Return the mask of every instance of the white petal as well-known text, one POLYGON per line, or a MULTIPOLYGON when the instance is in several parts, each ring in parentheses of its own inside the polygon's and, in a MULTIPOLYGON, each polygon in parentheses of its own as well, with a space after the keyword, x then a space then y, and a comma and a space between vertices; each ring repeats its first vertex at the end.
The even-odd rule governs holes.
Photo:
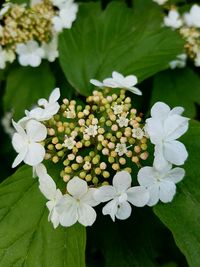
POLYGON ((60 89, 59 88, 55 88, 50 95, 49 99, 49 103, 55 103, 60 97, 60 89))
POLYGON ((39 176, 39 188, 40 190, 47 199, 51 200, 55 197, 56 193, 56 185, 54 181, 47 173, 45 175, 43 172, 43 174, 39 176))
POLYGON ((93 207, 98 205, 99 203, 99 201, 96 201, 94 198, 94 193, 99 189, 93 188, 89 188, 86 194, 81 197, 81 202, 91 206, 93 207))
POLYGON ((45 154, 45 150, 43 146, 40 144, 36 143, 32 143, 28 145, 28 149, 25 157, 24 160, 25 163, 31 166, 34 166, 42 162, 44 158, 45 154))
POLYGON ((126 76, 124 80, 125 80, 125 82, 129 85, 127 86, 131 86, 131 87, 137 84, 138 80, 136 76, 134 75, 129 75, 127 76, 126 76))
POLYGON ((169 115, 176 115, 174 114, 178 115, 182 115, 183 111, 184 113, 184 108, 182 107, 178 107, 180 106, 174 108, 170 111, 169 115))
POLYGON ((15 159, 12 165, 12 168, 14 168, 21 163, 24 159, 26 155, 27 151, 27 147, 24 147, 24 149, 20 151, 20 152, 15 159))
POLYGON ((117 198, 115 199, 114 199, 106 204, 103 208, 102 211, 104 216, 105 215, 110 215, 113 221, 115 221, 115 216, 117 212, 117 208, 118 204, 117 198))
POLYGON ((159 102, 155 103, 151 110, 151 115, 152 117, 157 119, 162 120, 166 119, 170 111, 170 110, 169 106, 162 102, 159 102))
POLYGON ((78 208, 78 222, 83 225, 86 226, 90 226, 95 222, 96 218, 96 213, 94 209, 90 206, 86 204, 82 203, 81 202, 78 208))
POLYGON ((17 133, 15 133, 12 138, 12 144, 14 148, 16 151, 16 152, 20 153, 20 151, 22 151, 26 145, 26 139, 24 139, 24 137, 17 133))
POLYGON ((39 142, 44 140, 46 138, 47 134, 47 130, 45 126, 41 123, 37 121, 33 120, 30 120, 26 125, 26 129, 27 135, 29 138, 31 140, 35 142, 39 142))
POLYGON ((176 187, 174 183, 170 181, 162 181, 160 184, 160 188, 159 197, 161 201, 165 203, 170 202, 171 202, 176 192, 176 187))
POLYGON ((33 166, 33 175, 34 179, 36 177, 41 177, 46 174, 47 174, 47 170, 44 164, 40 163, 37 165, 33 166))
POLYGON ((28 65, 29 65, 33 67, 38 67, 41 63, 42 60, 41 57, 35 54, 31 54, 30 56, 29 54, 29 61, 28 65))
POLYGON ((151 118, 146 120, 146 124, 145 128, 149 136, 151 141, 153 144, 157 144, 161 142, 164 136, 164 132, 163 125, 162 121, 158 119, 151 118))
POLYGON ((58 204, 56 208, 56 209, 60 215, 60 224, 67 227, 72 225, 76 223, 78 219, 77 202, 73 198, 68 195, 65 195, 58 204))
POLYGON ((104 185, 106 186, 101 186, 100 188, 96 189, 96 191, 94 193, 94 199, 99 202, 104 202, 108 201, 112 199, 116 196, 117 193, 114 187, 109 185, 104 185))
POLYGON ((24 66, 28 66, 29 64, 29 59, 27 55, 19 55, 18 60, 20 64, 20 65, 24 66))
POLYGON ((118 72, 117 71, 113 71, 112 74, 113 79, 119 83, 125 82, 124 81, 124 76, 118 72))
POLYGON ((124 171, 119 171, 121 172, 116 173, 114 177, 113 178, 113 185, 116 190, 118 193, 122 193, 126 191, 131 185, 132 180, 131 176, 128 172, 124 171))
POLYGON ((137 95, 142 95, 142 93, 138 88, 134 87, 128 87, 124 88, 131 92, 137 95))
POLYGON ((137 207, 141 207, 145 206, 148 202, 150 197, 149 192, 142 186, 136 186, 127 190, 128 200, 131 204, 137 207))
POLYGON ((101 82, 95 79, 90 79, 90 83, 96 86, 97 87, 103 88, 104 86, 105 85, 101 82))
POLYGON ((148 186, 152 185, 155 181, 156 172, 154 168, 153 167, 149 167, 148 166, 141 168, 138 173, 138 178, 137 178, 140 185, 144 186, 148 186))
POLYGON ((148 189, 150 196, 149 200, 147 204, 148 206, 152 206, 156 205, 159 200, 159 184, 155 184, 155 185, 150 186, 148 189))
POLYGON ((80 199, 83 195, 87 193, 88 189, 87 182, 83 180, 78 177, 75 177, 73 178, 68 182, 67 187, 67 191, 74 197, 80 199))
POLYGON ((16 121, 12 120, 12 123, 15 129, 18 133, 19 134, 25 138, 26 136, 26 134, 24 130, 20 124, 15 122, 16 121))
POLYGON ((169 171, 165 178, 166 179, 171 181, 175 183, 178 183, 179 182, 184 178, 185 174, 185 170, 182 168, 177 167, 169 171))
POLYGON ((159 145, 155 145, 154 156, 154 162, 153 164, 157 170, 163 170, 167 165, 168 167, 168 160, 165 155, 164 152, 164 148, 162 144, 157 144, 159 145))
POLYGON ((103 80, 103 83, 105 87, 113 88, 117 88, 120 86, 111 78, 107 78, 103 80))
POLYGON ((166 139, 170 141, 170 140, 174 140, 179 138, 180 137, 187 131, 189 126, 188 119, 183 117, 179 115, 172 115, 167 118, 164 123, 164 129, 166 137, 166 139))
POLYGON ((165 142, 164 145, 164 155, 166 159, 170 162, 175 165, 183 165, 186 160, 188 156, 188 155, 187 151, 185 147, 181 142, 177 141, 171 141, 169 142, 165 142))
POLYGON ((129 217, 130 217, 132 209, 130 205, 127 201, 121 203, 118 205, 117 214, 116 212, 116 217, 121 220, 124 220, 128 218, 129 217))

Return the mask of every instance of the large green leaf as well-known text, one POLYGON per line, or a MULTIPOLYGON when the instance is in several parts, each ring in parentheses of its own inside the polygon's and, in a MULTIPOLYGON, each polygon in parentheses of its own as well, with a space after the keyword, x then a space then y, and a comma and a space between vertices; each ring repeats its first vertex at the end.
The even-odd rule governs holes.
MULTIPOLYGON (((84 258, 85 250, 85 228, 79 225, 78 224, 69 228, 59 227, 54 230, 52 224, 47 221, 48 214, 47 209, 45 206, 45 199, 39 191, 37 179, 33 179, 31 168, 27 167, 22 167, 12 176, 5 181, 0 186, 0 266, 4 267, 23 267, 21 266, 32 267, 36 266, 39 267, 85 267, 85 262, 84 258)), ((54 170, 54 175, 58 174, 54 170)))
POLYGON ((200 189, 200 171, 199 167, 200 157, 200 123, 196 122, 192 122, 189 130, 182 140, 186 145, 189 152, 189 158, 185 165, 186 175, 184 179, 177 187, 177 194, 175 198, 172 203, 166 204, 160 204, 155 207, 154 210, 156 214, 161 220, 172 232, 174 236, 176 242, 179 247, 186 257, 190 266, 193 267, 199 267, 200 261, 200 189))
POLYGON ((152 101, 152 105, 156 101, 163 101, 171 106, 175 106, 180 105, 185 107, 185 115, 195 118, 196 112, 195 103, 200 104, 200 77, 192 70, 188 68, 179 70, 167 71, 157 74, 154 79, 154 83, 151 101, 152 101))
POLYGON ((31 105, 35 104, 39 98, 44 97, 48 97, 50 93, 53 89, 55 85, 55 80, 53 75, 47 63, 42 63, 39 67, 35 68, 29 67, 17 67, 11 70, 7 77, 6 84, 6 90, 4 98, 4 108, 7 110, 14 109, 14 119, 18 119, 24 115, 24 109, 30 109, 31 105))
POLYGON ((102 79, 111 75, 113 70, 119 71, 125 74, 136 74, 141 81, 159 71, 168 68, 168 62, 175 58, 182 50, 183 45, 182 41, 177 33, 163 27, 161 27, 162 19, 159 7, 151 3, 151 1, 137 0, 135 9, 127 8, 124 3, 113 2, 109 4, 105 11, 101 11, 100 3, 81 4, 78 17, 71 30, 66 30, 60 35, 59 50, 60 55, 59 59, 64 72, 70 83, 80 92, 86 95, 90 93, 93 87, 88 83, 91 78, 102 79))

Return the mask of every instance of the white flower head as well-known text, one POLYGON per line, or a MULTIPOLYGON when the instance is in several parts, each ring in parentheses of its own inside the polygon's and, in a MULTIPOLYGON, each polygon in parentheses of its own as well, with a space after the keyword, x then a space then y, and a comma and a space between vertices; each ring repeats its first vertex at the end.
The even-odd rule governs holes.
POLYGON ((54 62, 57 57, 59 56, 58 47, 58 37, 56 34, 49 43, 44 43, 42 46, 43 51, 44 49, 44 58, 51 62, 54 62))
POLYGON ((114 112, 115 115, 118 115, 122 113, 124 108, 123 105, 117 105, 117 104, 112 107, 112 108, 114 112))
POLYGON ((185 13, 184 16, 184 22, 185 22, 187 26, 192 27, 200 27, 200 6, 196 4, 194 4, 191 8, 189 13, 185 13))
POLYGON ((61 2, 57 4, 60 10, 59 11, 58 16, 54 16, 52 19, 53 26, 55 31, 57 32, 61 32, 63 28, 64 29, 70 29, 72 26, 72 24, 75 20, 77 15, 78 9, 78 5, 72 1, 58 1, 57 2, 61 2))
POLYGON ((155 2, 160 5, 166 4, 165 3, 169 0, 152 0, 155 2))
POLYGON ((74 149, 73 148, 76 144, 76 142, 73 137, 71 137, 65 136, 65 138, 64 142, 62 146, 68 148, 70 150, 74 149))
POLYGON ((12 144, 14 148, 18 154, 12 165, 13 169, 15 167, 23 161, 27 164, 31 166, 34 166, 38 164, 43 161, 45 154, 45 150, 43 146, 39 143, 42 141, 46 138, 47 134, 47 130, 45 126, 39 122, 38 122, 34 120, 30 120, 26 125, 24 130, 19 123, 18 124, 13 121, 13 125, 17 132, 13 136, 12 140, 12 144))
POLYGON ((164 25, 168 27, 170 27, 174 29, 177 29, 181 27, 183 23, 181 17, 180 19, 180 14, 175 10, 170 10, 168 14, 168 16, 164 17, 164 25))
POLYGON ((26 117, 22 118, 19 122, 21 125, 25 124, 28 120, 33 119, 40 121, 45 121, 51 119, 58 111, 60 107, 59 103, 57 102, 60 97, 60 90, 59 88, 55 88, 50 95, 48 100, 42 98, 38 100, 38 104, 40 107, 33 108, 32 110, 28 111, 27 110, 25 111, 26 117))
POLYGON ((176 140, 184 134, 188 130, 189 122, 188 118, 181 116, 184 110, 182 107, 175 107, 174 109, 170 110, 169 106, 162 102, 158 102, 151 108, 151 114, 152 118, 146 120, 146 129, 151 141, 155 146, 155 150, 154 155, 155 157, 154 162, 156 169, 162 169, 169 163, 176 165, 180 165, 184 164, 185 160, 187 159, 188 155, 187 151, 184 145, 180 142, 176 140))
POLYGON ((14 61, 15 57, 15 56, 14 52, 10 50, 6 50, 4 49, 0 46, 0 69, 4 69, 6 66, 6 62, 8 62, 12 63, 14 61))
POLYGON ((56 188, 56 185, 53 179, 46 173, 42 171, 38 171, 39 183, 39 188, 40 190, 43 194, 49 201, 46 204, 47 208, 49 209, 49 213, 48 220, 52 222, 55 229, 59 224, 60 215, 57 210, 56 207, 59 202, 63 197, 63 196, 60 190, 56 188))
POLYGON ((171 69, 180 68, 184 68, 186 66, 187 56, 184 52, 183 54, 178 55, 175 60, 174 60, 169 63, 169 65, 171 69))
POLYGON ((45 53, 42 47, 39 47, 39 44, 35 41, 31 40, 24 44, 23 43, 17 44, 16 51, 19 57, 18 59, 20 64, 23 66, 28 66, 37 67, 41 64, 42 58, 44 58, 45 53))
POLYGON ((140 128, 136 128, 132 129, 132 136, 137 139, 140 140, 145 136, 143 135, 145 135, 143 130, 140 128))
POLYGON ((60 215, 60 224, 64 226, 70 226, 74 224, 78 221, 81 224, 85 226, 91 226, 94 222, 96 219, 96 213, 94 209, 92 208, 100 203, 94 199, 93 195, 96 189, 92 188, 88 188, 87 182, 77 177, 73 177, 68 183, 67 186, 67 190, 69 194, 64 195, 62 199, 60 201, 57 206, 57 209, 60 215))
POLYGON ((127 127, 129 122, 129 119, 126 117, 128 113, 127 112, 126 116, 118 116, 120 117, 116 120, 119 126, 122 127, 127 127))
POLYGON ((90 82, 96 86, 102 88, 106 87, 113 88, 121 88, 129 91, 133 93, 138 95, 142 95, 142 92, 137 88, 134 86, 136 85, 138 81, 136 76, 134 75, 129 75, 125 77, 121 74, 115 71, 113 71, 112 74, 112 78, 107 78, 102 81, 104 82, 101 82, 97 80, 91 79, 90 82))
POLYGON ((127 147, 125 143, 117 143, 115 150, 118 154, 120 156, 121 156, 127 153, 128 152, 128 148, 130 147, 132 146, 129 146, 127 147))
POLYGON ((84 131, 84 133, 90 136, 94 137, 98 134, 97 129, 98 131, 98 126, 96 125, 88 125, 90 126, 85 126, 86 128, 84 131))
POLYGON ((131 187, 131 183, 132 179, 129 173, 125 171, 119 171, 113 178, 113 186, 109 185, 103 186, 98 189, 94 192, 94 197, 97 201, 101 202, 105 202, 110 201, 104 207, 102 211, 104 215, 110 215, 113 221, 115 221, 115 217, 121 220, 127 219, 131 214, 132 209, 130 203, 137 207, 143 207, 148 203, 149 199, 149 193, 143 186, 139 186, 131 187))
POLYGON ((150 197, 148 202, 147 205, 152 206, 156 204, 160 200, 165 203, 170 202, 171 202, 176 192, 176 186, 175 184, 182 180, 185 175, 185 173, 184 169, 177 167, 173 169, 171 165, 169 164, 165 166, 165 168, 159 171, 154 167, 145 167, 141 168, 138 174, 138 181, 140 185, 145 187, 149 191, 150 197))

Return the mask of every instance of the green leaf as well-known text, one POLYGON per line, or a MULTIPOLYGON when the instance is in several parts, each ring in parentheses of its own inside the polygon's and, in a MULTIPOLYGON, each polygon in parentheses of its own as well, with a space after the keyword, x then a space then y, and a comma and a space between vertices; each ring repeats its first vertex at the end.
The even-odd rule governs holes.
POLYGON ((37 100, 42 97, 47 98, 53 89, 55 85, 55 80, 53 76, 49 67, 48 63, 42 63, 39 67, 35 68, 29 67, 16 67, 9 72, 6 82, 6 90, 4 98, 4 109, 8 110, 13 109, 14 111, 14 118, 17 119, 21 118, 24 114, 24 109, 30 109, 32 104, 36 104, 37 100))
MULTIPOLYGON (((21 168, 12 176, 3 182, 0 186, 0 266, 11 267, 23 267, 21 266, 31 267, 35 266, 42 267, 46 267, 50 266, 55 267, 85 267, 85 262, 84 258, 85 250, 85 228, 78 224, 74 225, 73 227, 65 228, 60 226, 54 230, 52 224, 47 220, 48 212, 45 205, 46 201, 39 190, 37 179, 33 179, 31 168, 26 166, 21 168)), ((54 171, 54 175, 56 175, 57 171, 54 171)))
POLYGON ((200 122, 191 122, 190 129, 186 135, 182 139, 188 150, 189 154, 189 158, 185 165, 186 175, 184 179, 177 187, 177 194, 172 202, 168 204, 160 204, 154 207, 155 214, 159 217, 162 222, 172 231, 173 235, 178 246, 187 258, 190 267, 199 267, 200 259, 200 191, 200 171, 199 167, 200 157, 200 122))
POLYGON ((196 117, 196 112, 195 103, 200 104, 200 77, 192 70, 188 68, 177 70, 171 70, 160 73, 155 76, 154 81, 153 91, 152 93, 151 104, 153 104, 157 101, 161 101, 165 102, 171 106, 183 106, 185 109, 185 115, 192 118, 196 117))
POLYGON ((140 81, 168 67, 168 62, 175 58, 176 55, 182 52, 183 46, 183 42, 177 33, 165 28, 161 27, 162 19, 159 7, 149 2, 146 6, 147 1, 141 1, 145 5, 141 5, 140 0, 135 9, 127 8, 125 4, 116 2, 110 3, 105 11, 101 11, 100 4, 95 3, 85 4, 81 5, 76 22, 70 30, 66 30, 60 35, 59 48, 60 59, 61 66, 69 82, 82 94, 87 95, 91 93, 93 87, 89 82, 90 78, 102 79, 110 76, 113 70, 119 71, 125 74, 134 74, 138 76, 140 81))

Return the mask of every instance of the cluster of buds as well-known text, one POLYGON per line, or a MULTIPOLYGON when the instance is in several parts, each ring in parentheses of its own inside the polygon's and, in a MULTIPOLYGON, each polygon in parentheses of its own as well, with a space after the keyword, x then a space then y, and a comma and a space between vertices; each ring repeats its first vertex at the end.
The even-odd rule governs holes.
POLYGON ((0 36, 0 45, 8 47, 11 49, 15 50, 18 43, 25 43, 31 40, 35 40, 40 43, 45 42, 49 42, 52 37, 52 27, 51 18, 56 14, 50 1, 46 0, 45 1, 37 4, 32 7, 27 8, 23 5, 12 4, 8 10, 3 18, 2 22, 4 26, 2 29, 0 36))
POLYGON ((22 4, 21 5, 8 2, 4 6, 0 11, 0 54, 1 60, 0 65, 0 69, 4 69, 6 66, 6 62, 12 62, 15 58, 17 53, 19 62, 23 66, 29 66, 36 67, 40 65, 42 59, 46 59, 51 62, 55 60, 58 56, 57 41, 58 34, 65 28, 71 28, 73 22, 76 18, 76 14, 78 10, 78 5, 71 0, 56 1, 54 0, 37 0, 39 1, 32 0, 29 6, 22 4))
POLYGON ((111 183, 112 171, 116 172, 121 170, 125 170, 130 173, 132 172, 130 166, 135 165, 141 167, 141 161, 146 160, 148 156, 147 147, 147 138, 142 121, 142 114, 137 114, 136 109, 132 108, 131 98, 125 96, 125 90, 121 90, 119 95, 113 93, 108 89, 102 92, 98 91, 94 91, 92 96, 88 96, 85 107, 73 100, 64 99, 59 112, 51 120, 44 122, 47 129, 48 137, 45 142, 46 155, 45 158, 55 163, 61 162, 64 166, 60 174, 64 181, 67 182, 75 176, 77 176, 96 186, 107 184, 111 183))
POLYGON ((11 166, 15 167, 23 161, 33 167, 34 175, 38 176, 40 190, 48 200, 46 204, 50 212, 49 217, 55 228, 60 224, 63 226, 68 227, 78 222, 85 226, 91 226, 96 220, 95 206, 103 202, 108 202, 102 209, 103 215, 110 215, 113 221, 116 219, 125 220, 131 215, 132 205, 137 207, 150 206, 156 205, 159 200, 165 203, 172 201, 176 191, 176 184, 183 179, 185 172, 183 168, 173 166, 182 166, 189 155, 185 147, 178 139, 188 130, 188 118, 181 116, 184 110, 181 106, 172 109, 164 103, 158 102, 152 107, 151 116, 144 124, 142 120, 142 114, 138 114, 135 108, 133 108, 131 98, 125 95, 125 89, 141 96, 141 91, 135 87, 138 78, 134 75, 124 76, 114 70, 111 77, 105 79, 101 82, 92 78, 90 82, 100 88, 87 98, 84 104, 80 101, 64 99, 61 105, 57 102, 60 97, 59 88, 54 89, 48 100, 43 98, 38 100, 38 106, 29 111, 25 112, 26 116, 16 123, 12 121, 16 131, 13 136, 12 143, 18 154, 11 166), (48 173, 46 161, 50 161, 54 163, 55 168, 59 169, 61 177, 58 188, 53 178, 48 173), (148 155, 147 148, 148 139, 155 146, 153 166, 145 166, 148 155))
POLYGON ((191 8, 189 12, 182 14, 179 13, 176 6, 170 6, 168 7, 169 11, 168 15, 164 17, 164 25, 168 27, 170 27, 174 30, 178 30, 182 38, 184 39, 185 43, 185 54, 182 54, 176 57, 178 58, 171 63, 170 64, 171 68, 179 67, 183 67, 187 64, 186 63, 187 56, 194 61, 194 65, 199 68, 200 64, 200 11, 200 6, 194 4, 191 8))

